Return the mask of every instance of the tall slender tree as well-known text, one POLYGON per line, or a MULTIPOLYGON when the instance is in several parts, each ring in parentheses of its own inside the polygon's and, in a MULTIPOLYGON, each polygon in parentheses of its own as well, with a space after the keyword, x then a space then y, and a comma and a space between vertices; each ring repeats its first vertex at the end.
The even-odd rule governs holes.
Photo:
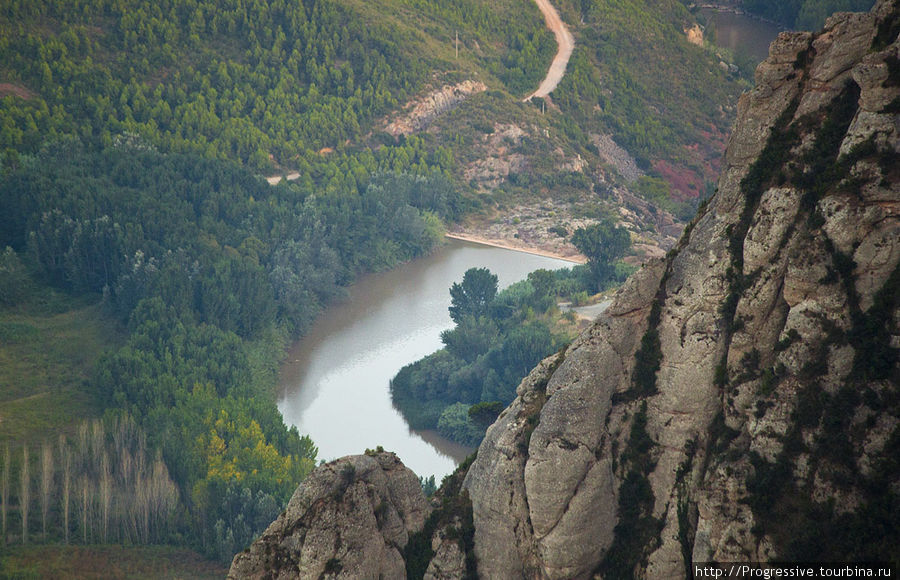
POLYGON ((108 543, 109 539, 109 527, 110 513, 112 501, 112 477, 111 477, 109 460, 107 452, 103 449, 101 457, 101 464, 99 488, 100 496, 101 524, 101 535, 103 543, 108 543))
POLYGON ((9 503, 10 485, 11 455, 8 443, 4 448, 4 455, 2 475, 0 475, 0 520, 2 520, 2 525, 0 525, 2 529, 2 538, 0 538, 0 545, 5 545, 7 541, 7 518, 9 503))
POLYGON ((91 492, 90 487, 90 479, 85 475, 80 478, 81 503, 82 529, 82 543, 87 545, 89 536, 89 518, 91 492))
POLYGON ((19 508, 21 516, 22 528, 22 543, 27 545, 28 539, 28 522, 30 502, 30 486, 29 457, 28 444, 23 445, 23 459, 22 466, 20 470, 20 483, 19 508))
POLYGON ((62 507, 64 540, 65 544, 69 544, 69 539, 70 525, 69 521, 70 511, 70 502, 72 471, 72 455, 71 451, 68 447, 68 443, 64 435, 60 435, 59 442, 60 458, 62 469, 61 479, 62 493, 61 501, 62 507))
POLYGON ((40 490, 42 534, 42 538, 46 541, 47 533, 47 521, 49 513, 50 503, 54 473, 53 454, 52 445, 47 442, 43 442, 41 452, 41 481, 40 490))

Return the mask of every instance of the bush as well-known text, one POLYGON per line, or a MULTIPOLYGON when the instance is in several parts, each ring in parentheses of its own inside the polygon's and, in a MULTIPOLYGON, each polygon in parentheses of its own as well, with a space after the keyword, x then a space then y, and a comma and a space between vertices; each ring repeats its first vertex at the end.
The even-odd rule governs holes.
POLYGON ((478 444, 484 436, 484 429, 474 423, 469 415, 470 406, 463 403, 456 403, 449 406, 442 412, 438 421, 438 432, 445 437, 461 444, 473 446, 478 444))
POLYGON ((26 295, 29 281, 25 268, 15 251, 11 247, 6 247, 4 251, 0 254, 0 306, 11 306, 16 304, 26 295))

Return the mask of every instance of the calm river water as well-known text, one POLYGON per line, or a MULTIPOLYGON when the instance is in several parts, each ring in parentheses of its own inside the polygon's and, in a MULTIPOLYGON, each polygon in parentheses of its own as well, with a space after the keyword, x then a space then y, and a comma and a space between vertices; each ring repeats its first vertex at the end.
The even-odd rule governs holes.
POLYGON ((767 58, 769 45, 781 30, 777 25, 744 15, 724 10, 720 10, 713 8, 704 8, 699 11, 713 26, 714 34, 713 43, 735 52, 742 52, 750 56, 758 63, 767 58))
POLYGON ((412 431, 390 401, 389 381, 401 367, 441 348, 440 332, 453 326, 448 313, 450 284, 461 280, 465 271, 472 267, 487 267, 498 276, 501 288, 525 278, 529 272, 540 268, 555 269, 572 266, 565 261, 449 239, 448 244, 430 256, 401 266, 388 272, 365 276, 350 289, 348 298, 335 304, 324 313, 306 336, 292 347, 282 368, 280 409, 287 425, 296 425, 301 434, 309 434, 319 449, 319 458, 327 460, 381 446, 398 454, 405 464, 419 475, 435 475, 438 481, 471 451, 428 432, 420 434, 412 431))

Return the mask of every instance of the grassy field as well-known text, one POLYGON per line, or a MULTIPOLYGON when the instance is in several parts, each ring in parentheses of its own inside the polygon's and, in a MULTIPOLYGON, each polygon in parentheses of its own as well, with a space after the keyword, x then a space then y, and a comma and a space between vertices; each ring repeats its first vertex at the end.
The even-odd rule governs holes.
POLYGON ((164 546, 130 547, 116 546, 33 546, 23 547, 15 546, 0 553, 0 578, 12 580, 87 579, 198 579, 222 579, 227 575, 227 569, 218 564, 205 560, 194 551, 164 546))
POLYGON ((36 293, 29 303, 13 308, 0 310, 0 443, 8 442, 14 445, 26 441, 44 440, 61 432, 70 432, 80 420, 97 416, 98 411, 88 392, 86 384, 95 362, 103 351, 116 345, 121 336, 115 322, 103 314, 97 300, 73 302, 71 298, 51 290, 43 290, 36 293))
MULTIPOLYGON (((12 308, 0 309, 0 446, 7 443, 14 448, 25 442, 36 443, 49 439, 54 442, 59 433, 72 434, 80 421, 100 416, 100 406, 91 398, 89 380, 95 363, 102 353, 119 345, 124 338, 124 332, 115 320, 105 314, 98 298, 76 299, 54 290, 40 288, 31 293, 27 302, 12 308)), ((0 546, 0 580, 15 579, 222 579, 227 573, 227 568, 207 560, 191 550, 166 546, 69 546, 36 544, 28 546, 0 546)))

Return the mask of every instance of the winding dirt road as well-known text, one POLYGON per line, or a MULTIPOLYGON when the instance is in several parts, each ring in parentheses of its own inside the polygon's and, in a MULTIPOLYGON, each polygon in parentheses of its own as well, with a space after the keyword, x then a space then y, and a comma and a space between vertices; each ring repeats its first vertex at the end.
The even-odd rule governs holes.
POLYGON ((554 33, 558 46, 558 50, 549 68, 546 76, 536 91, 526 97, 523 101, 528 101, 535 97, 546 97, 555 89, 563 77, 568 62, 574 48, 574 38, 549 0, 534 0, 544 16, 548 28, 554 33))

